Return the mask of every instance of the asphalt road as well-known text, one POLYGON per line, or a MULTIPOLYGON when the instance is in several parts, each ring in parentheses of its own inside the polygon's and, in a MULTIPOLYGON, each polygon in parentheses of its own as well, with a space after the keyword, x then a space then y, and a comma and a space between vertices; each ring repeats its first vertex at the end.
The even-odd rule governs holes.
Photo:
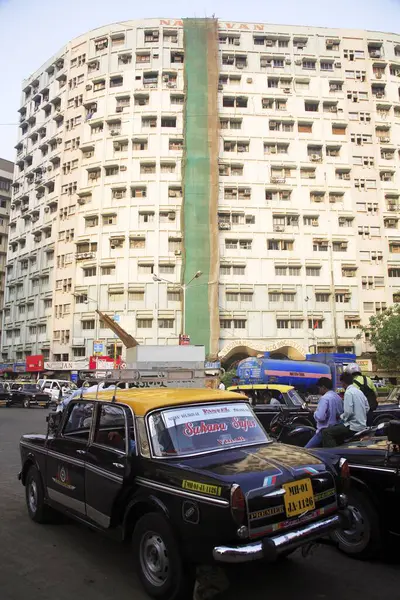
MULTIPOLYGON (((79 598, 86 600, 148 600, 138 583, 132 569, 132 562, 128 549, 68 520, 60 525, 36 525, 29 520, 25 507, 24 488, 16 478, 20 467, 18 443, 21 433, 44 431, 46 412, 40 409, 0 408, 0 600, 68 600, 79 598)), ((398 599, 400 594, 400 564, 364 563, 346 558, 332 548, 320 547, 311 557, 304 559, 298 552, 288 560, 273 566, 254 565, 229 571, 230 588, 214 600, 242 600, 249 597, 253 600, 296 600, 300 597, 309 600, 375 600, 398 599)))

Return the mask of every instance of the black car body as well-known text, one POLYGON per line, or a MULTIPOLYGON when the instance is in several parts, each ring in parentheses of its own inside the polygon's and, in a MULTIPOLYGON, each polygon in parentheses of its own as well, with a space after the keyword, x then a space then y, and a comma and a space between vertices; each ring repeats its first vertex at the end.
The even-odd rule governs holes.
POLYGON ((29 408, 32 406, 40 406, 46 408, 50 407, 51 397, 46 393, 42 392, 39 386, 35 383, 19 382, 15 382, 10 385, 10 406, 21 406, 25 408, 29 408))
POLYGON ((400 386, 394 387, 386 400, 387 401, 380 401, 377 408, 367 416, 367 424, 370 426, 374 426, 382 423, 386 423, 392 420, 396 420, 400 419, 400 386))
POLYGON ((236 394, 212 390, 168 389, 99 392, 97 400, 89 396, 71 401, 51 435, 24 435, 20 443, 22 466, 20 477, 26 488, 28 512, 33 520, 44 521, 50 508, 67 513, 91 526, 132 541, 138 573, 147 592, 159 598, 189 598, 186 586, 191 572, 190 564, 217 562, 243 562, 259 559, 271 561, 336 529, 345 515, 346 498, 342 491, 346 482, 345 462, 337 458, 323 460, 305 450, 271 442, 244 398, 236 394))
POLYGON ((296 425, 316 426, 312 411, 293 386, 276 384, 260 385, 238 385, 230 387, 228 391, 240 392, 248 397, 257 416, 264 428, 269 432, 271 421, 277 416, 279 412, 284 411, 286 416, 296 425))
POLYGON ((347 459, 351 477, 351 484, 348 492, 349 502, 349 510, 351 514, 351 526, 343 530, 339 530, 335 533, 334 538, 343 552, 358 558, 370 558, 378 555, 391 545, 392 540, 398 541, 400 534, 400 421, 394 421, 386 424, 387 437, 379 434, 379 428, 372 436, 367 432, 363 438, 340 447, 318 451, 321 457, 327 452, 347 459))
POLYGON ((3 383, 0 382, 0 406, 4 406, 6 407, 10 406, 11 402, 11 394, 8 388, 8 386, 3 383))

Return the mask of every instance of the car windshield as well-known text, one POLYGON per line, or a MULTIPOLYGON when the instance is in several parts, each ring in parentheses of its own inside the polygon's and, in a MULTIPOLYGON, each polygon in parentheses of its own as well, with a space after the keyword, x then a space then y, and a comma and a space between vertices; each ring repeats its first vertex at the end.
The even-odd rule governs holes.
POLYGON ((297 406, 301 406, 304 404, 304 400, 301 397, 296 390, 288 390, 288 392, 287 393, 292 403, 297 406))
POLYGON ((40 391, 40 387, 38 385, 34 384, 25 384, 22 386, 23 390, 28 391, 40 391))
POLYGON ((232 447, 250 444, 262 444, 271 441, 258 422, 248 403, 236 403, 194 405, 173 409, 161 410, 149 416, 148 420, 154 454, 160 457, 190 455, 201 452, 214 451, 226 447, 232 447))

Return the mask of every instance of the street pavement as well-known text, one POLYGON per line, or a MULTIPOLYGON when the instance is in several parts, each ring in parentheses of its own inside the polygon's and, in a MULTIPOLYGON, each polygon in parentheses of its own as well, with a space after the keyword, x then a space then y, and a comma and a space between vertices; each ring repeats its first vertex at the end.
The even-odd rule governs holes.
MULTIPOLYGON (((61 524, 41 526, 33 523, 29 520, 25 506, 24 488, 17 479, 20 464, 18 444, 21 433, 44 432, 46 411, 40 409, 0 408, 0 600, 70 600, 75 598, 85 600, 149 600, 141 588, 133 572, 129 548, 110 540, 68 520, 61 524)), ((298 551, 292 558, 275 565, 237 566, 228 572, 231 587, 214 600, 237 600, 247 598, 254 600, 294 600, 300 598, 311 600, 367 600, 398 599, 400 592, 400 564, 367 563, 349 559, 332 548, 323 546, 305 560, 298 551)))

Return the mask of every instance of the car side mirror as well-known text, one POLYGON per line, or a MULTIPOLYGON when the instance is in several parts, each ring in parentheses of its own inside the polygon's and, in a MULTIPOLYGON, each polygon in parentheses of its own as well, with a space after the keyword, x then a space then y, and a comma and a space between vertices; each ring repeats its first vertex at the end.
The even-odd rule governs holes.
POLYGON ((48 424, 48 435, 55 435, 57 432, 60 425, 63 414, 62 412, 51 412, 47 417, 46 419, 48 424))
POLYGON ((397 421, 390 421, 388 425, 388 431, 387 436, 389 441, 394 444, 396 445, 400 445, 400 420, 395 420, 397 421))

